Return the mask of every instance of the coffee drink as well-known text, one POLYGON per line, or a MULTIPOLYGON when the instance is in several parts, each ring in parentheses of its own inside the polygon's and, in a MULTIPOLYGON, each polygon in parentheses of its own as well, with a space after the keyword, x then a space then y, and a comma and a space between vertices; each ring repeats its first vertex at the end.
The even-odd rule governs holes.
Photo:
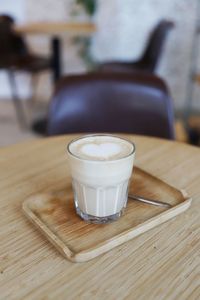
POLYGON ((76 156, 80 158, 85 159, 99 161, 103 161, 107 160, 107 161, 119 159, 128 156, 133 150, 133 145, 126 141, 118 137, 102 135, 103 136, 91 136, 79 139, 72 143, 69 148, 70 152, 72 153, 76 156))
POLYGON ((128 193, 128 183, 132 172, 135 150, 134 144, 122 138, 110 135, 99 135, 84 136, 71 142, 68 146, 68 153, 69 161, 72 177, 72 182, 74 191, 75 205, 77 212, 84 220, 97 223, 105 223, 119 218, 123 211, 123 209, 126 205, 128 193))

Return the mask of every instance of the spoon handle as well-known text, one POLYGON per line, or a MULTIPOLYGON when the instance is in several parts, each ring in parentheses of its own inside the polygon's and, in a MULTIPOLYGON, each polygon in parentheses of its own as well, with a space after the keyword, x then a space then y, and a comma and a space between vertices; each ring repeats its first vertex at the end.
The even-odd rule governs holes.
POLYGON ((154 200, 140 196, 134 194, 130 194, 129 193, 128 198, 142 202, 148 204, 152 205, 159 206, 167 208, 171 208, 173 206, 165 202, 157 201, 159 200, 154 200))

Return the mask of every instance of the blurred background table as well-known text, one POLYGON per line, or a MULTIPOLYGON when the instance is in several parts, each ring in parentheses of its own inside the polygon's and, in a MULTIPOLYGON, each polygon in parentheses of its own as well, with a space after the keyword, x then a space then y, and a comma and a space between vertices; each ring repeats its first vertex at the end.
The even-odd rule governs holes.
POLYGON ((20 34, 27 35, 47 35, 51 36, 51 47, 52 59, 54 70, 54 80, 57 81, 60 77, 62 73, 62 67, 61 58, 62 54, 61 45, 61 37, 65 35, 80 36, 90 36, 96 31, 96 27, 93 23, 81 22, 39 22, 35 23, 29 23, 21 25, 15 25, 15 31, 20 34))
POLYGON ((0 187, 1 191, 0 206, 1 215, 0 220, 0 293, 2 299, 82 299, 86 298, 91 299, 152 299, 199 299, 200 294, 199 277, 200 263, 199 256, 200 242, 199 238, 200 224, 200 170, 199 166, 200 152, 198 148, 184 144, 160 139, 129 135, 127 137, 135 142, 137 147, 136 165, 140 167, 179 189, 184 188, 193 199, 191 208, 181 215, 120 246, 105 254, 86 263, 77 264, 66 261, 23 215, 21 205, 28 196, 42 192, 57 191, 64 187, 69 177, 66 154, 66 145, 75 135, 68 135, 51 138, 41 139, 0 149, 0 187))
POLYGON ((47 34, 51 35, 53 34, 57 35, 64 34, 70 34, 68 33, 75 34, 84 34, 82 35, 88 34, 92 34, 95 32, 96 28, 94 24, 93 23, 79 22, 39 22, 35 23, 30 23, 18 25, 15 26, 15 30, 19 33, 24 34, 47 34))

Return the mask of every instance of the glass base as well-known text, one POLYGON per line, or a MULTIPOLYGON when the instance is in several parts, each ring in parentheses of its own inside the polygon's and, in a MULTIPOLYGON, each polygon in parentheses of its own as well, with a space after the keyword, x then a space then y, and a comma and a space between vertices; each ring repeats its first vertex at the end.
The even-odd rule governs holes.
POLYGON ((83 212, 78 208, 80 207, 76 207, 76 211, 79 216, 85 221, 88 223, 99 224, 105 224, 110 223, 116 221, 123 215, 124 211, 124 209, 123 209, 119 212, 113 215, 102 217, 95 216, 89 215, 83 212))

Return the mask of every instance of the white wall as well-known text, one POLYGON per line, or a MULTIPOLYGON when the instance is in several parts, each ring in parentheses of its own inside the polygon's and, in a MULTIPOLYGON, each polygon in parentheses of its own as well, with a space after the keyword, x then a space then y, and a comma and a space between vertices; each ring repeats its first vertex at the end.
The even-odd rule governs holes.
POLYGON ((25 10, 25 1, 27 0, 1 0, 0 3, 0 14, 10 14, 15 18, 17 22, 23 22, 25 18, 24 14, 25 10))
MULTIPOLYGON (((158 74, 164 78, 168 83, 177 109, 182 109, 184 105, 186 96, 188 77, 191 60, 192 42, 195 26, 198 0, 169 0, 165 1, 157 0, 111 0, 107 1, 103 0, 98 0, 98 10, 94 19, 97 22, 98 30, 94 37, 91 51, 96 60, 101 61, 113 59, 122 59, 133 60, 138 58, 142 51, 149 33, 158 21, 162 18, 167 18, 176 22, 176 27, 170 33, 168 37, 165 50, 160 64, 158 70, 158 74)), ((1 0, 6 5, 10 5, 10 9, 17 15, 19 20, 30 21, 38 21, 42 20, 53 21, 61 21, 73 19, 71 15, 74 0, 42 0, 38 1, 32 0, 1 0)), ((63 40, 63 57, 64 73, 71 73, 82 72, 86 69, 84 63, 78 55, 77 46, 73 45, 69 37, 63 40)), ((45 54, 49 54, 49 38, 44 38, 36 37, 27 39, 32 46, 33 50, 45 54)), ((43 77, 40 83, 39 94, 43 97, 49 97, 50 93, 51 82, 48 75, 43 77)), ((23 92, 28 87, 28 83, 20 79, 23 92)), ((8 93, 4 85, 0 85, 0 97, 3 91, 8 93)), ((196 101, 195 107, 200 109, 199 101, 196 101)), ((198 98, 199 92, 197 89, 196 95, 198 98)), ((0 76, 0 84, 2 80, 0 76)))
POLYGON ((169 0, 165 1, 157 0, 123 0, 123 2, 119 0, 111 0, 105 3, 105 0, 99 0, 99 8, 97 16, 97 20, 99 31, 95 37, 92 50, 96 58, 101 61, 113 59, 123 59, 132 60, 137 59, 142 52, 147 38, 150 31, 161 18, 166 18, 175 22, 175 27, 169 34, 164 52, 157 73, 165 79, 168 83, 174 99, 176 108, 181 109, 184 105, 186 94, 188 78, 188 74, 191 63, 191 55, 193 38, 197 13, 197 0, 169 0))

